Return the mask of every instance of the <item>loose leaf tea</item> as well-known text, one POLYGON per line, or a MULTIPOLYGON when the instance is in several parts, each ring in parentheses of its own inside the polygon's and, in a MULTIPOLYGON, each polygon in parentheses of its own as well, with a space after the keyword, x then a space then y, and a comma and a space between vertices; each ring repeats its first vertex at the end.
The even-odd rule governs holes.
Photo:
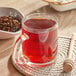
POLYGON ((4 16, 0 17, 0 30, 11 32, 15 32, 19 30, 21 27, 21 22, 16 18, 9 16, 4 16))

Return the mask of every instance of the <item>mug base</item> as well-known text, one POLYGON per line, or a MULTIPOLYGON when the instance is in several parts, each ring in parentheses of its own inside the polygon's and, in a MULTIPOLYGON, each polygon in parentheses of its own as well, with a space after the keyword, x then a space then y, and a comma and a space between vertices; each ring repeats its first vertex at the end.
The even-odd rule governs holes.
POLYGON ((56 56, 52 61, 45 63, 33 63, 29 61, 27 61, 27 59, 23 57, 22 50, 22 45, 21 38, 19 37, 14 46, 13 50, 12 59, 14 60, 15 60, 16 63, 24 65, 27 65, 31 67, 44 67, 54 64, 56 60, 56 56), (16 59, 14 59, 14 58, 15 58, 16 59))

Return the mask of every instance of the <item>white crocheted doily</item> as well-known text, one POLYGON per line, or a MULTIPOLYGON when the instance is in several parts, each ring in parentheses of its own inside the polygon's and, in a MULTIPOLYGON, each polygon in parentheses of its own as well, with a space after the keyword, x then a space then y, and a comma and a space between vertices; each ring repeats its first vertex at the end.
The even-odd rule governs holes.
MULTIPOLYGON (((23 73, 25 76, 26 74, 27 73, 33 76, 76 76, 76 67, 74 68, 72 72, 70 73, 63 73, 63 63, 67 55, 67 51, 69 50, 69 46, 71 39, 69 38, 63 37, 59 37, 58 40, 58 52, 57 59, 55 64, 51 66, 43 67, 39 68, 35 67, 31 67, 27 65, 23 65, 23 66, 19 64, 16 63, 16 57, 17 59, 20 53, 21 48, 20 50, 21 46, 20 45, 20 41, 16 43, 15 48, 17 49, 14 50, 15 54, 13 55, 12 56, 13 63, 17 70, 18 68, 19 72, 23 73)), ((76 58, 75 60, 76 54, 76 41, 75 41, 73 53, 73 57, 75 61, 75 62, 76 63, 76 58)), ((75 66, 76 66, 76 64, 75 64, 75 66)))

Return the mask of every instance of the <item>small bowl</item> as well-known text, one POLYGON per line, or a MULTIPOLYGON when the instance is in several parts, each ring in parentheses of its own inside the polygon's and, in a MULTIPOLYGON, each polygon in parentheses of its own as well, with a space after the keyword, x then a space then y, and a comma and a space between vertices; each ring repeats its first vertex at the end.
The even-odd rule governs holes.
POLYGON ((71 1, 73 2, 70 2, 62 4, 55 4, 54 2, 50 3, 49 3, 51 7, 53 7, 55 10, 60 11, 66 11, 74 9, 76 9, 76 1, 71 1))
MULTIPOLYGON (((3 16, 10 16, 15 17, 21 21, 22 21, 23 17, 22 13, 19 11, 13 8, 5 7, 0 7, 0 17, 3 16)), ((11 38, 20 34, 21 32, 21 28, 20 30, 15 32, 11 32, 0 30, 0 39, 6 39, 11 38)))
POLYGON ((56 11, 66 11, 74 9, 76 9, 76 1, 74 1, 76 0, 65 3, 60 3, 56 2, 53 0, 42 0, 49 3, 50 7, 54 8, 56 11))

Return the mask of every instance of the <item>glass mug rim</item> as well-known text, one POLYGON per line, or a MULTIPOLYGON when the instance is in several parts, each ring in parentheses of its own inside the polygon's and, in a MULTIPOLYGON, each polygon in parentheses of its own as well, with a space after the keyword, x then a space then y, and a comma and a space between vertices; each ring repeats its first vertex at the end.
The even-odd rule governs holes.
POLYGON ((58 28, 58 18, 55 15, 49 15, 48 13, 32 13, 32 14, 25 15, 27 16, 22 19, 22 27, 28 31, 30 32, 33 32, 33 33, 45 33, 49 31, 51 31, 55 29, 58 28), (24 24, 27 20, 29 20, 29 19, 35 19, 33 18, 35 14, 36 15, 35 18, 38 18, 38 16, 40 16, 40 18, 44 18, 44 19, 50 19, 56 22, 56 24, 53 26, 45 29, 36 29, 36 28, 32 28, 27 26, 24 24), (47 18, 48 15, 50 18, 47 18), (45 18, 46 15, 46 18, 45 18), (39 15, 37 16, 37 15, 39 15), (30 17, 32 17, 30 18, 30 17), (52 18, 51 18, 52 17, 52 18), (54 19, 53 19, 54 18, 54 19))

